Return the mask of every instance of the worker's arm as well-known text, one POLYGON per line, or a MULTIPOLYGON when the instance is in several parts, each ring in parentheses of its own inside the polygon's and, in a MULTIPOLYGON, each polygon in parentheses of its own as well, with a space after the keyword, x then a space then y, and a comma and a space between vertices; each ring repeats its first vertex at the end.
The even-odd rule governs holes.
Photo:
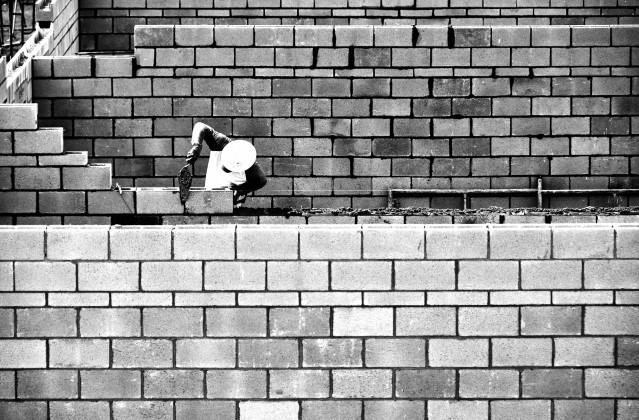
POLYGON ((267 179, 265 174, 257 162, 255 162, 252 166, 245 171, 246 177, 246 182, 243 184, 233 188, 237 193, 237 195, 245 195, 252 191, 258 190, 266 185, 267 179))
POLYGON ((194 162, 199 156, 201 152, 203 142, 206 142, 211 151, 221 151, 231 140, 223 134, 216 131, 211 127, 203 123, 199 122, 194 125, 191 142, 192 147, 187 156, 187 162, 190 163, 194 162))

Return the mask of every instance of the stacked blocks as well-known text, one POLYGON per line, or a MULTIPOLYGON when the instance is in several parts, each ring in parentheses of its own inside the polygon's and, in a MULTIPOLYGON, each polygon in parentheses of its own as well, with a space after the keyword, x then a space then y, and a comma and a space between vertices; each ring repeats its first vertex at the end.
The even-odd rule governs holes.
MULTIPOLYGON (((450 26, 265 26, 159 25, 136 27, 135 38, 136 74, 130 58, 68 58, 76 70, 69 74, 62 59, 43 59, 36 67, 34 96, 44 110, 43 124, 65 127, 69 146, 86 151, 99 162, 113 163, 115 181, 124 186, 176 186, 176 175, 189 148, 189 139, 194 122, 202 121, 231 136, 252 141, 258 150, 259 162, 269 178, 269 184, 246 201, 250 207, 385 207, 387 188, 535 188, 540 177, 545 189, 637 188, 638 161, 633 136, 637 134, 636 63, 633 56, 639 38, 636 26, 450 26), (116 63, 121 72, 99 71, 104 62, 116 63)), ((636 205, 636 198, 600 196, 554 197, 542 203, 548 207, 636 205)), ((471 208, 495 205, 506 207, 536 206, 535 197, 472 197, 471 208)), ((403 206, 457 207, 461 201, 454 197, 403 199, 403 206)), ((195 164, 195 185, 202 185, 207 163, 206 155, 195 164)))
POLYGON ((101 227, 0 227, 0 413, 3 419, 40 419, 77 416, 103 418, 233 419, 364 418, 403 418, 504 420, 521 417, 545 420, 584 417, 626 420, 636 417, 638 397, 639 273, 639 226, 630 224, 560 226, 337 226, 101 227))
POLYGON ((493 26, 518 25, 594 25, 637 24, 637 2, 632 0, 614 0, 604 1, 582 0, 565 1, 545 0, 460 0, 456 1, 434 0, 183 0, 142 1, 100 0, 80 0, 81 49, 87 51, 132 50, 134 26, 167 24, 174 25, 410 25, 482 25, 493 26))

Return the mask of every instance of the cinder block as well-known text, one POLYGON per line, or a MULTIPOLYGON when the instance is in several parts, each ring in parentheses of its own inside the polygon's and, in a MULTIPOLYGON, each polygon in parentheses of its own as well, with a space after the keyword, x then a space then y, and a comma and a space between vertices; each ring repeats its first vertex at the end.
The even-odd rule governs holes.
POLYGON ((490 235, 490 257, 493 259, 545 259, 550 258, 551 250, 551 232, 550 227, 541 227, 511 228, 495 226, 491 226, 489 231, 490 235))
POLYGON ((143 310, 143 323, 145 336, 156 337, 194 337, 203 335, 203 312, 201 308, 147 308, 143 310))
POLYGON ((291 262, 269 261, 267 264, 267 290, 328 290, 328 262, 322 261, 315 262, 307 261, 291 262))
POLYGON ((418 35, 416 46, 423 46, 444 47, 448 47, 448 28, 441 26, 428 26, 430 25, 422 26, 415 26, 417 31, 418 35))
POLYGON ((81 291, 137 291, 139 280, 139 264, 135 262, 128 263, 124 262, 107 262, 103 263, 97 262, 91 263, 78 263, 78 289, 81 291))
POLYGON ((141 372, 128 370, 88 370, 81 373, 81 380, 82 398, 91 399, 111 399, 134 398, 140 398, 142 394, 141 385, 141 372))
POLYGON ((639 257, 639 228, 635 227, 615 226, 616 236, 617 258, 635 258, 639 257))
POLYGON ((62 179, 64 188, 68 190, 107 190, 111 188, 111 179, 112 173, 110 164, 90 164, 89 166, 80 168, 72 167, 67 167, 62 169, 62 179))
POLYGON ((109 340, 64 339, 49 340, 49 367, 56 368, 109 368, 109 340))
POLYGON ((585 312, 585 334, 608 335, 636 335, 639 330, 639 308, 631 306, 605 307, 600 307, 588 306, 585 312))
POLYGON ((37 168, 19 167, 14 169, 14 188, 20 190, 54 190, 60 188, 60 172, 59 168, 37 168))
POLYGON ((232 191, 228 190, 215 190, 211 191, 199 190, 192 190, 184 206, 184 210, 185 214, 233 214, 233 198, 232 191))
MULTIPOLYGON (((0 260, 10 261, 29 260, 44 260, 45 227, 40 226, 28 227, 24 226, 16 227, 4 226, 0 228, 0 260)), ((11 198, 3 196, 3 200, 11 198)))
POLYGON ((324 226, 310 226, 300 231, 300 259, 357 259, 361 258, 361 228, 356 226, 349 227, 341 226, 338 230, 324 226))
POLYGON ((265 262, 245 262, 241 261, 225 262, 213 262, 209 261, 205 263, 204 275, 205 277, 205 290, 265 290, 265 270, 266 266, 265 262))
POLYGON ((266 371, 260 370, 230 370, 216 369, 207 372, 207 398, 266 398, 267 381, 266 376, 266 371))
POLYGON ((133 77, 133 65, 134 57, 121 57, 117 56, 113 57, 93 57, 95 65, 95 77, 133 77))
POLYGON ((427 294, 427 306, 469 306, 488 305, 488 292, 433 292, 429 291, 427 294))
POLYGON ((88 152, 84 151, 79 152, 65 152, 60 155, 54 155, 50 156, 44 155, 38 157, 38 162, 39 166, 86 166, 88 163, 88 152))
POLYGON ((4 104, 0 106, 0 126, 4 130, 36 130, 38 127, 38 104, 4 104))
POLYGON ((110 229, 110 258, 113 260, 166 260, 171 259, 171 229, 152 227, 147 228, 141 227, 120 227, 110 229))
POLYGON ((4 415, 10 418, 27 418, 37 420, 43 420, 47 418, 47 403, 43 401, 41 402, 4 402, 0 403, 0 409, 2 409, 4 415))
POLYGON ((83 306, 87 307, 100 306, 106 306, 109 302, 109 297, 108 293, 81 293, 70 292, 66 293, 49 293, 48 298, 48 306, 67 307, 78 307, 83 306))
POLYGON ((17 396, 21 399, 74 399, 78 398, 78 373, 73 370, 33 370, 31 371, 21 371, 17 372, 17 396))
POLYGON ((501 262, 493 261, 460 261, 458 271, 458 288, 461 290, 471 290, 475 289, 486 290, 514 290, 518 289, 519 279, 519 264, 515 261, 505 261, 501 262))
POLYGON ((488 419, 488 401, 456 401, 436 400, 434 401, 429 401, 427 414, 429 419, 431 418, 462 419, 468 419, 472 418, 477 419, 488 419))
POLYGON ((482 339, 459 340, 455 339, 431 339, 429 342, 428 352, 429 356, 429 365, 439 367, 467 367, 488 366, 489 362, 488 349, 488 339, 482 339))
POLYGON ((532 370, 524 370, 521 375, 522 391, 523 398, 576 398, 583 397, 583 384, 582 386, 583 375, 582 371, 577 369, 536 369, 532 370))
POLYGON ((329 397, 329 370, 273 370, 270 376, 270 398, 325 398, 329 397))
POLYGON ((520 400, 516 401, 491 401, 491 411, 492 417, 496 420, 504 420, 510 418, 515 413, 523 417, 547 420, 551 419, 551 405, 550 401, 540 400, 528 401, 530 400, 520 400))
POLYGON ((308 26, 299 26, 295 27, 295 45, 299 47, 308 47, 333 46, 333 26, 320 26, 310 25, 308 26))
POLYGON ((173 402, 169 401, 117 401, 112 403, 113 419, 118 420, 132 419, 139 415, 139 418, 170 417, 173 412, 173 402))
POLYGON ((185 211, 179 197, 179 192, 173 189, 169 190, 159 189, 141 190, 136 191, 136 196, 137 200, 136 211, 139 214, 159 214, 163 215, 168 214, 181 214, 185 211))
POLYGON ((4 369, 44 368, 46 367, 46 340, 26 340, 4 339, 0 341, 0 352, 3 356, 0 360, 0 367, 4 369))
POLYGON ((364 401, 364 412, 367 419, 378 420, 396 418, 403 415, 409 418, 425 418, 425 405, 423 401, 364 401))
POLYGON ((557 366, 610 366, 614 365, 614 338, 592 338, 580 337, 578 338, 556 338, 555 343, 554 364, 557 366))
POLYGON ((254 26, 215 26, 215 40, 216 46, 249 46, 254 45, 254 26))
POLYGON ((48 259, 57 260, 106 260, 108 257, 108 227, 87 227, 80 229, 71 229, 67 228, 61 229, 50 227, 47 232, 47 255, 48 259))
POLYGON ((426 255, 428 259, 451 259, 474 258, 487 258, 487 246, 488 230, 484 227, 464 227, 436 228, 430 228, 426 230, 426 255))
POLYGON ((510 47, 527 46, 531 45, 530 36, 531 38, 531 28, 524 26, 506 26, 502 27, 498 26, 492 28, 492 45, 500 47, 510 47))
POLYGON ((147 26, 136 26, 135 28, 134 37, 135 47, 170 47, 174 45, 174 26, 170 25, 149 25, 147 26))
POLYGON ((160 368, 173 366, 173 345, 171 341, 167 340, 154 340, 150 339, 138 340, 112 340, 113 368, 160 368))
POLYGON ((80 335, 83 337, 131 337, 140 336, 141 328, 140 313, 140 309, 111 309, 85 308, 80 310, 80 335))
POLYGON ((15 262, 14 269, 16 291, 72 291, 76 289, 76 268, 74 264, 70 262, 15 262))
POLYGON ((262 368, 289 368, 298 366, 298 346, 296 340, 278 339, 260 339, 244 340, 240 339, 238 342, 238 353, 239 367, 262 368))
POLYGON ((599 418, 614 418, 614 400, 594 399, 582 399, 580 400, 557 400, 554 410, 555 418, 559 420, 567 420, 573 418, 586 418, 590 417, 599 418))
POLYGON ((558 306, 553 307, 527 307, 521 308, 521 335, 577 335, 581 334, 582 317, 582 311, 580 307, 558 306))
POLYGON ((396 374, 396 396, 402 398, 454 398, 456 391, 455 370, 429 369, 421 370, 399 370, 396 374))
POLYGON ((413 46, 413 26, 374 26, 375 38, 375 46, 413 46))
POLYGON ((231 226, 201 226, 196 229, 191 226, 176 226, 173 232, 173 247, 174 259, 181 260, 214 260, 221 259, 226 260, 233 259, 235 255, 234 246, 235 227, 231 226))
POLYGON ((264 418, 275 418, 285 420, 294 420, 299 418, 299 411, 300 407, 298 401, 279 401, 275 402, 271 401, 266 401, 262 402, 258 401, 243 401, 239 403, 240 415, 242 419, 251 420, 258 420, 264 418))
POLYGON ((492 339, 492 366, 507 366, 511 367, 518 366, 552 366, 552 339, 548 338, 509 338, 499 339, 492 339))
POLYGON ((611 258, 613 255, 614 241, 614 232, 612 227, 561 227, 557 226, 553 228, 553 258, 611 258))
POLYGON ((210 25, 180 25, 175 27, 175 42, 177 46, 212 46, 214 37, 214 27, 210 25))
POLYGON ((460 391, 459 389, 460 397, 465 398, 517 398, 519 395, 519 372, 515 370, 481 370, 460 370, 459 383, 460 391))
POLYGON ((383 369, 369 369, 361 370, 332 370, 333 380, 333 391, 332 396, 336 398, 390 398, 392 395, 392 371, 383 369))
POLYGON ((373 46, 373 36, 374 28, 371 26, 337 26, 334 28, 335 32, 335 46, 373 46))
POLYGON ((532 32, 532 46, 569 46, 571 36, 570 31, 571 27, 550 27, 552 26, 544 27, 534 27, 531 28, 532 32))
POLYGON ((414 336, 418 335, 435 336, 439 335, 446 336, 456 334, 456 315, 455 308, 449 307, 443 307, 439 308, 396 308, 396 336, 414 336))
POLYGON ((5 307, 40 307, 45 305, 45 293, 2 293, 0 296, 0 306, 5 307))
POLYGON ((59 154, 63 152, 63 130, 60 128, 45 128, 34 131, 16 131, 14 135, 14 152, 17 154, 59 154))
MULTIPOLYGON (((546 305, 551 303, 551 294, 549 291, 516 291, 494 292, 490 291, 490 301, 491 305, 546 305)), ((554 299, 552 303, 558 304, 560 299, 554 299)))
POLYGON ((586 289, 639 289, 639 261, 635 260, 593 260, 584 262, 584 285, 586 289))
POLYGON ((364 258, 371 259, 390 259, 394 258, 409 259, 424 259, 425 241, 424 229, 420 227, 400 226, 395 226, 386 228, 376 227, 365 227, 363 231, 363 249, 364 258))
POLYGON ((53 58, 53 76, 57 78, 60 77, 91 77, 91 72, 92 61, 91 57, 71 56, 63 57, 59 56, 53 58))
POLYGON ((75 309, 62 309, 56 308, 52 309, 46 308, 31 308, 29 309, 20 309, 16 310, 17 320, 16 332, 17 337, 72 337, 77 335, 76 322, 77 314, 75 309))
POLYGON ((266 324, 266 308, 207 308, 206 314, 207 320, 207 335, 218 337, 231 337, 237 335, 247 337, 262 337, 266 336, 267 325, 266 324))
POLYGON ((163 291, 194 290, 201 291, 203 288, 203 271, 201 262, 143 262, 141 265, 141 284, 142 290, 149 291, 163 291))
POLYGON ((393 336, 393 321, 394 317, 392 308, 333 308, 333 335, 338 336, 393 336))
POLYGON ((459 335, 464 336, 516 336, 519 332, 519 311, 517 307, 493 307, 489 308, 460 308, 458 317, 459 327, 459 335))
POLYGON ((357 339, 308 339, 303 341, 303 367, 362 367, 362 341, 357 339))
POLYGON ((93 418, 97 420, 104 420, 109 419, 110 413, 109 403, 105 401, 98 401, 94 402, 88 401, 74 401, 70 402, 57 401, 49 403, 50 411, 50 418, 55 419, 68 418, 72 418, 75 416, 82 418, 93 418))
POLYGON ((296 228, 286 228, 279 226, 265 227, 237 226, 237 257, 241 259, 260 259, 264 260, 279 259, 297 259, 298 253, 298 232, 296 228), (279 244, 276 248, 271 245, 275 243, 279 244))
POLYGON ((144 372, 144 396, 150 398, 200 398, 204 397, 204 372, 197 370, 148 370, 144 372))
POLYGON ((521 280, 523 289, 577 289, 581 287, 582 271, 580 261, 564 261, 554 260, 552 261, 521 261, 521 280))
POLYGON ((332 290, 351 290, 355 291, 366 290, 391 290, 391 274, 392 268, 390 262, 366 262, 360 261, 358 262, 333 262, 331 266, 331 284, 332 290))
POLYGON ((274 308, 269 311, 269 324, 270 336, 274 337, 281 336, 326 336, 330 335, 330 328, 329 324, 330 312, 330 308, 274 308))
POLYGON ((366 353, 365 358, 367 367, 425 367, 425 341, 422 339, 370 339, 366 341, 366 353))
POLYGON ((294 40, 294 26, 266 26, 260 25, 255 27, 255 46, 293 46, 294 40))

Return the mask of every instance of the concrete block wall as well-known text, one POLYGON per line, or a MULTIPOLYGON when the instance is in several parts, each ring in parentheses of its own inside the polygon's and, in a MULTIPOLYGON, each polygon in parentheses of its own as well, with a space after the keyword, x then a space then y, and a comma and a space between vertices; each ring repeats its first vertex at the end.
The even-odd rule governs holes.
MULTIPOLYGON (((534 188, 540 176, 546 189, 637 188, 639 169, 635 136, 639 133, 637 58, 639 37, 636 26, 528 26, 506 27, 375 26, 137 26, 136 30, 135 70, 133 58, 42 58, 36 67, 34 92, 44 124, 65 127, 69 148, 88 151, 91 161, 113 163, 115 179, 123 186, 171 186, 189 148, 189 139, 194 122, 204 121, 223 133, 253 141, 270 183, 247 202, 251 207, 385 207, 387 188, 534 188)), ((636 205, 636 199, 612 201, 610 197, 552 197, 544 206, 636 205)), ((535 197, 489 198, 471 199, 474 208, 496 205, 504 207, 535 206, 535 197)), ((405 205, 460 207, 461 199, 445 197, 401 202, 405 205)), ((205 157, 196 162, 194 185, 202 185, 207 162, 205 157)))
POLYGON ((510 226, 273 226, 60 228, 39 226, 0 228, 0 416, 4 419, 90 418, 103 419, 362 419, 580 419, 635 419, 639 402, 639 225, 616 225, 510 226))
POLYGON ((231 25, 383 25, 582 25, 639 24, 637 13, 639 3, 635 0, 451 0, 226 0, 137 0, 133 1, 113 0, 80 0, 81 49, 85 51, 132 50, 134 46, 133 31, 135 25, 200 25, 204 24, 231 25))
POLYGON ((0 172, 2 180, 0 186, 0 223, 5 224, 13 224, 13 215, 60 214, 83 214, 85 208, 86 192, 92 190, 111 190, 111 164, 88 164, 87 152, 63 152, 63 128, 39 128, 37 122, 38 104, 0 104, 0 172))
POLYGON ((68 55, 73 55, 79 51, 80 41, 79 16, 80 16, 79 4, 79 0, 53 0, 43 9, 37 9, 35 18, 39 25, 44 28, 53 27, 53 38, 51 48, 51 55, 59 56, 68 55))

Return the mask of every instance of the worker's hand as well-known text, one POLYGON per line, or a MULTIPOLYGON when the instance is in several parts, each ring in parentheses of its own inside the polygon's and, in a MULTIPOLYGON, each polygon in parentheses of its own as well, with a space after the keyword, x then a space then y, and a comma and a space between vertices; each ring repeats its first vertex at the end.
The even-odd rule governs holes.
POLYGON ((189 164, 194 163, 198 158, 200 154, 202 147, 201 145, 194 145, 188 153, 186 158, 186 162, 189 164))
POLYGON ((237 190, 233 190, 234 199, 234 203, 239 207, 241 206, 241 204, 245 202, 247 195, 239 192, 237 190))

